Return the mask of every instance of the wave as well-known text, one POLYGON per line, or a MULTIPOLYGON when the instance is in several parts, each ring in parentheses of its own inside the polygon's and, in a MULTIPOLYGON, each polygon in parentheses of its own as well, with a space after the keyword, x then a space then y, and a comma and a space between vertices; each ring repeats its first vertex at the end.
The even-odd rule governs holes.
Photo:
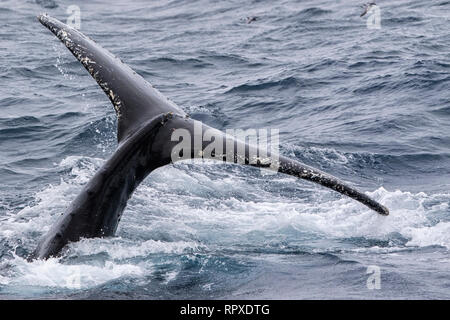
POLYGON ((179 68, 181 67, 186 69, 199 68, 205 68, 213 65, 202 59, 190 58, 184 59, 168 57, 160 57, 158 58, 154 58, 138 61, 140 63, 151 66, 153 69, 157 65, 164 66, 170 68, 174 67, 179 68))
MULTIPOLYGON (((421 192, 416 194, 400 191, 387 191, 382 187, 368 194, 388 206, 393 213, 387 218, 379 216, 355 202, 345 198, 340 198, 324 189, 313 186, 309 187, 317 194, 307 194, 299 198, 300 194, 292 194, 286 198, 266 189, 267 183, 262 183, 264 176, 256 178, 252 170, 243 175, 239 166, 230 165, 225 167, 213 162, 197 166, 195 160, 193 164, 182 164, 159 169, 151 175, 148 182, 138 189, 128 208, 121 225, 136 228, 137 233, 145 237, 157 230, 153 228, 167 222, 166 231, 179 241, 200 240, 204 236, 217 242, 222 238, 228 241, 245 241, 248 235, 257 231, 262 233, 257 238, 264 242, 286 227, 293 228, 287 233, 301 235, 328 237, 346 238, 351 237, 360 237, 385 239, 395 232, 411 238, 415 235, 408 228, 418 229, 430 226, 429 216, 448 207, 449 195, 431 195, 421 192), (445 207, 439 207, 436 202, 432 207, 423 205, 436 199, 445 207), (250 189, 248 175, 252 175, 255 180, 250 189), (188 237, 177 235, 176 230, 180 231, 188 237), (220 179, 212 180, 215 174, 219 174, 220 179), (198 200, 202 200, 202 206, 197 206, 198 200), (212 232, 218 226, 221 232, 212 232), (180 230, 191 230, 192 233, 180 230), (209 206, 214 212, 207 209, 209 206)), ((68 157, 58 165, 63 170, 70 170, 58 185, 50 185, 36 195, 37 205, 26 208, 12 216, 3 217, 2 235, 9 236, 13 233, 44 232, 51 226, 50 221, 55 219, 105 160, 85 157, 68 157)), ((288 177, 278 175, 269 181, 273 188, 292 185, 304 189, 304 183, 288 177)), ((442 221, 438 220, 435 225, 442 221)))
POLYGON ((254 81, 250 83, 237 85, 225 92, 228 93, 241 93, 271 89, 283 90, 291 88, 298 88, 300 91, 300 88, 311 87, 318 85, 318 81, 314 81, 314 79, 302 79, 295 77, 286 77, 279 80, 261 79, 254 81))
POLYGON ((387 25, 388 26, 397 25, 401 25, 413 23, 418 22, 422 22, 425 20, 421 17, 415 16, 405 16, 405 17, 385 18, 382 23, 387 25))
MULTIPOLYGON (((31 124, 36 124, 41 122, 39 119, 33 116, 20 116, 22 117, 0 118, 0 125, 9 127, 20 126, 25 127, 31 124)), ((24 99, 16 98, 7 98, 1 100, 0 103, 11 105, 19 104, 24 102, 24 99)))

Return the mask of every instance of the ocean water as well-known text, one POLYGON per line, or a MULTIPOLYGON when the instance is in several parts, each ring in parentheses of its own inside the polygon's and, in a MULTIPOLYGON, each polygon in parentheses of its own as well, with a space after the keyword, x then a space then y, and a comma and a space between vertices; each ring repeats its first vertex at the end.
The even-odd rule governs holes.
POLYGON ((367 29, 365 17, 360 17, 362 1, 123 1, 2 0, 0 8, 0 298, 27 299, 369 299, 450 299, 450 0, 414 0, 380 1, 381 29, 367 29), (76 4, 81 8, 81 31, 115 54, 196 119, 219 129, 279 128, 281 153, 337 176, 364 191, 391 209, 390 217, 380 216, 354 201, 322 187, 284 175, 262 176, 259 170, 226 164, 192 162, 167 166, 154 171, 137 190, 127 206, 115 237, 83 240, 69 245, 60 258, 30 262, 25 261, 39 240, 116 147, 116 120, 111 104, 96 83, 57 38, 39 24, 35 16, 43 11, 66 22, 68 6, 76 4), (246 20, 249 15, 259 17, 250 24, 246 20))

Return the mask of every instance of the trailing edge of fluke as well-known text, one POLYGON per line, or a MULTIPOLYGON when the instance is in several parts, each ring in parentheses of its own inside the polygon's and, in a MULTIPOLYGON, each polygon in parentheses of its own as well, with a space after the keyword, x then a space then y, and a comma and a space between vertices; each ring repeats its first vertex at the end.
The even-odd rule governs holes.
POLYGON ((58 220, 41 240, 29 259, 44 259, 58 255, 68 242, 73 242, 83 238, 101 237, 114 235, 122 213, 134 190, 150 172, 157 168, 174 162, 173 149, 180 141, 172 141, 171 135, 174 130, 183 129, 192 134, 193 142, 197 133, 194 129, 199 126, 204 130, 213 130, 216 134, 216 139, 222 140, 223 146, 229 147, 230 139, 233 149, 230 156, 213 152, 209 155, 203 153, 210 141, 204 142, 191 150, 191 158, 206 158, 266 168, 272 168, 275 161, 278 172, 314 182, 357 200, 382 215, 389 215, 388 209, 363 193, 345 184, 334 177, 297 161, 278 155, 276 157, 256 148, 258 155, 265 154, 265 158, 255 162, 248 158, 254 147, 233 138, 220 131, 192 119, 119 59, 78 31, 47 15, 39 15, 38 20, 61 40, 92 76, 109 98, 117 114, 118 128, 118 147, 111 157, 93 177, 58 220), (239 154, 236 150, 245 150, 245 154, 239 154))

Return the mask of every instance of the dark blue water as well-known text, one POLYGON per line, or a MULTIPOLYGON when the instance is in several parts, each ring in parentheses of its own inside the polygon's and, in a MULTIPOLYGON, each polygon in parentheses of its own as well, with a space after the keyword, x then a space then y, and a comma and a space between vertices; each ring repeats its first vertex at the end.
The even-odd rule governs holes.
POLYGON ((450 2, 443 0, 420 1, 413 0, 381 1, 381 30, 368 30, 358 1, 117 1, 6 1, 0 1, 0 298, 195 298, 346 298, 450 298, 450 2), (86 71, 57 39, 37 22, 35 15, 44 11, 65 22, 67 6, 77 3, 81 10, 81 30, 120 58, 193 117, 219 129, 280 128, 281 153, 333 174, 358 187, 391 209, 390 217, 379 216, 358 203, 316 185, 282 175, 262 176, 258 170, 210 163, 183 163, 162 168, 152 173, 137 190, 124 213, 115 238, 85 240, 70 245, 62 258, 27 263, 26 258, 38 241, 116 147, 116 119, 110 102, 86 71), (368 266, 379 267, 381 289, 367 288, 368 266), (259 17, 248 25, 246 16, 259 17))

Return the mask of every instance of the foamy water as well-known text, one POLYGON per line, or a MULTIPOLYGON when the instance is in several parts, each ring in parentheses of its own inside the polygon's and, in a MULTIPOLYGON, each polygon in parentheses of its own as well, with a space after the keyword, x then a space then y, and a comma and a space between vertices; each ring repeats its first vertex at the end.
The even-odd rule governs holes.
POLYGON ((358 3, 339 1, 239 1, 142 1, 105 3, 97 1, 79 3, 82 15, 81 30, 120 58, 193 117, 219 129, 280 129, 280 153, 337 176, 390 208, 389 217, 379 216, 361 204, 319 186, 282 175, 264 175, 257 169, 207 162, 185 162, 155 170, 136 191, 129 202, 114 238, 86 239, 68 245, 59 258, 29 262, 25 259, 116 147, 116 120, 112 106, 92 78, 59 41, 36 21, 35 16, 44 10, 64 22, 68 1, 28 1, 20 4, 12 0, 2 2, 0 10, 2 46, 0 50, 0 109, 0 298, 145 298, 149 299, 254 298, 281 299, 364 298, 449 298, 450 236, 450 140, 448 134, 450 119, 449 3, 443 0, 421 1, 409 0, 381 3, 381 30, 368 30, 358 3), (370 290, 367 286, 368 266, 380 267, 381 290, 370 290), (248 25, 247 16, 259 17, 248 25))

